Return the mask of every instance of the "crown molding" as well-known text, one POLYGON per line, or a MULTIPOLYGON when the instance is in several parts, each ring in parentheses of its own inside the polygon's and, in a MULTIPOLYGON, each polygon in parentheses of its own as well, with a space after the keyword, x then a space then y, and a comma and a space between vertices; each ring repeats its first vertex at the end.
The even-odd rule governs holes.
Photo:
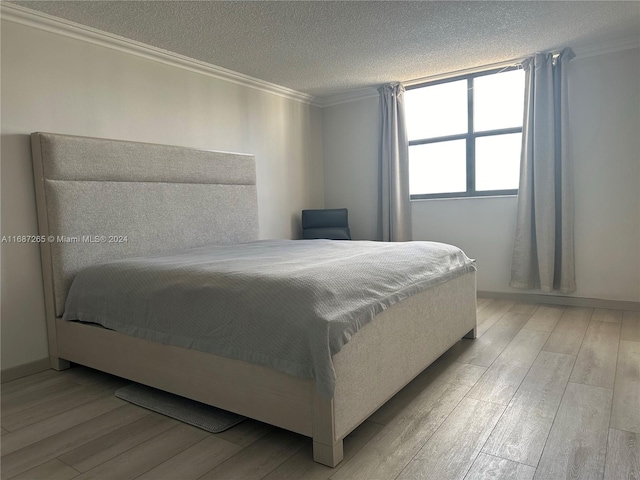
POLYGON ((577 58, 584 58, 618 52, 636 48, 640 48, 640 37, 636 36, 628 36, 626 37, 618 38, 597 44, 590 44, 578 45, 572 48, 577 58))
POLYGON ((354 89, 335 94, 319 97, 316 98, 314 103, 321 108, 329 107, 341 104, 364 99, 378 97, 377 87, 366 87, 364 88, 354 89))
POLYGON ((318 106, 314 96, 307 94, 224 68, 116 35, 20 6, 14 4, 2 3, 0 7, 0 19, 12 22, 46 31, 143 58, 211 77, 307 104, 318 106))
MULTIPOLYGON (((376 97, 378 85, 364 88, 354 89, 324 96, 314 96, 221 67, 109 33, 14 4, 1 3, 0 17, 5 20, 83 41, 157 62, 226 81, 314 106, 323 108, 365 99, 376 97)), ((573 47, 576 58, 584 58, 636 48, 640 48, 640 39, 636 36, 615 39, 600 43, 573 47)), ((515 64, 523 59, 515 59, 499 63, 439 74, 402 82, 407 86, 470 73, 504 65, 515 64)))

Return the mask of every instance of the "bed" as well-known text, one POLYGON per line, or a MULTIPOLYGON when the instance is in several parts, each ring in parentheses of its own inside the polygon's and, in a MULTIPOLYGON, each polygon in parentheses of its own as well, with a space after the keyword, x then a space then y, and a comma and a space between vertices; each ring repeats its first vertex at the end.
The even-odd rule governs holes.
POLYGON ((180 147, 34 132, 32 146, 39 230, 42 262, 51 368, 63 370, 75 362, 312 437, 314 461, 333 467, 343 459, 342 439, 463 336, 475 338, 476 304, 475 271, 470 271, 418 292, 376 314, 331 359, 336 378, 330 396, 320 391, 313 379, 288 374, 267 366, 129 335, 94 324, 62 320, 65 304, 73 278, 84 269, 115 259, 154 255, 212 244, 230 246, 258 241, 258 218, 255 161, 252 155, 198 150, 180 147))

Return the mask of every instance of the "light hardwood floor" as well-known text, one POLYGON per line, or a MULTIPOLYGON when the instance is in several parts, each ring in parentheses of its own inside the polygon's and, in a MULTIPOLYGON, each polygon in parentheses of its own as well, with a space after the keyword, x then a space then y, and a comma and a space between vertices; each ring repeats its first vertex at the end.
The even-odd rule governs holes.
POLYGON ((345 439, 345 459, 335 470, 312 462, 311 439, 250 420, 216 436, 114 398, 113 392, 127 381, 79 366, 63 372, 47 371, 1 385, 1 479, 104 479, 187 480, 192 479, 339 480, 474 479, 514 479, 518 480, 593 479, 610 480, 640 478, 640 319, 637 312, 528 304, 478 298, 479 339, 459 342, 345 439))

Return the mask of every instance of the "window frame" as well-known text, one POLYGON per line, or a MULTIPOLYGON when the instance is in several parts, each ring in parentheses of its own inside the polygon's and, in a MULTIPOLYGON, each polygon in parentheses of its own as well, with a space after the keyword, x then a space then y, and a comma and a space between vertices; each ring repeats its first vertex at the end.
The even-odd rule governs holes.
MULTIPOLYGON (((414 200, 446 198, 461 198, 518 195, 518 189, 488 190, 476 191, 475 186, 475 138, 516 133, 523 133, 523 126, 473 132, 473 79, 479 77, 521 69, 520 64, 506 67, 496 68, 422 83, 405 87, 407 91, 462 80, 467 80, 467 132, 465 133, 409 141, 408 146, 420 145, 465 139, 466 143, 466 192, 454 192, 423 194, 411 194, 409 199, 414 200)), ((522 102, 524 103, 524 91, 522 102)))

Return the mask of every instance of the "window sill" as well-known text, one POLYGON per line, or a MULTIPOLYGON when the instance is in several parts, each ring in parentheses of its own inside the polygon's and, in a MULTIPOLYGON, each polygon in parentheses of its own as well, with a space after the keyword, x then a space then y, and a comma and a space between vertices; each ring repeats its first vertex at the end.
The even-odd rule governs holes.
POLYGON ((411 199, 411 202, 428 202, 435 201, 468 200, 491 199, 518 198, 518 194, 506 194, 504 195, 485 195, 471 196, 449 197, 441 197, 425 198, 421 198, 411 199))

